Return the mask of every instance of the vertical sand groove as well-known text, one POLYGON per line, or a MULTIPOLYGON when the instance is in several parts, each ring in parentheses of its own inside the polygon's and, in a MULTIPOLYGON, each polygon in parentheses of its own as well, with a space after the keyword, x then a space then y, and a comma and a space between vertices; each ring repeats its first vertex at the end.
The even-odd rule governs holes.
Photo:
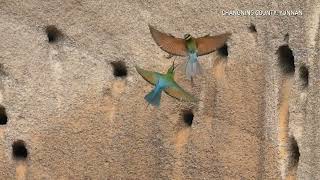
POLYGON ((281 94, 280 98, 279 117, 279 131, 278 135, 279 145, 280 165, 280 167, 282 179, 286 179, 285 178, 287 174, 288 151, 288 146, 289 118, 289 105, 290 91, 293 84, 293 79, 291 78, 287 78, 283 80, 283 81, 280 92, 281 94))
POLYGON ((176 152, 180 154, 182 151, 183 146, 187 144, 191 129, 190 127, 186 127, 182 129, 177 133, 177 134, 175 138, 175 148, 176 152))
POLYGON ((27 166, 26 162, 24 162, 20 161, 22 162, 17 162, 16 171, 16 180, 24 180, 28 178, 26 178, 27 172, 27 166))
POLYGON ((181 158, 181 154, 183 153, 184 147, 188 142, 191 130, 191 127, 185 127, 178 131, 178 132, 174 139, 175 149, 175 154, 176 160, 174 165, 173 174, 173 179, 175 180, 179 180, 184 179, 183 176, 182 168, 183 166, 181 158))
POLYGON ((310 48, 314 48, 316 44, 316 40, 320 22, 320 2, 314 1, 316 2, 309 2, 312 3, 313 8, 311 13, 309 12, 311 16, 311 17, 308 18, 313 20, 307 21, 309 23, 308 25, 308 29, 309 41, 310 48))
POLYGON ((214 61, 213 66, 213 74, 216 80, 221 81, 223 81, 225 77, 225 70, 226 64, 226 60, 222 58, 218 58, 214 61))

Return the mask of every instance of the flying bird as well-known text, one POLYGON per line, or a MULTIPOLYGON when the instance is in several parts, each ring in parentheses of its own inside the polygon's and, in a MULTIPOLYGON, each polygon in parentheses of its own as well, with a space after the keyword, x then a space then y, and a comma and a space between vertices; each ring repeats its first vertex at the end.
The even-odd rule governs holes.
POLYGON ((151 84, 155 86, 153 90, 145 96, 145 100, 151 105, 159 107, 160 105, 161 94, 163 90, 164 91, 169 95, 179 100, 186 101, 197 101, 197 99, 183 89, 175 82, 174 77, 175 72, 173 71, 175 70, 174 61, 172 65, 169 69, 168 69, 166 74, 155 72, 145 70, 137 66, 135 66, 136 69, 139 74, 147 81, 151 84))
POLYGON ((183 39, 172 36, 174 35, 164 33, 157 30, 153 26, 149 25, 149 28, 152 36, 157 45, 163 50, 171 55, 182 56, 188 56, 185 72, 188 79, 190 80, 198 74, 202 73, 202 69, 198 61, 198 56, 206 55, 220 48, 224 45, 231 33, 226 33, 214 36, 207 35, 202 37, 196 38, 193 37, 189 34, 185 34, 183 39))

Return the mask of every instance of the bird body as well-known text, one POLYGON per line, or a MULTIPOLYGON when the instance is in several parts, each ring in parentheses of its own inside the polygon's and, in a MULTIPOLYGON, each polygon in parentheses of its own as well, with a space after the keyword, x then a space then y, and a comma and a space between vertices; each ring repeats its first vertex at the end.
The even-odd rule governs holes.
POLYGON ((171 96, 180 100, 190 101, 194 101, 197 99, 192 96, 192 95, 185 91, 175 82, 174 77, 174 68, 175 70, 174 63, 168 70, 166 74, 164 74, 156 72, 149 71, 142 69, 137 66, 136 65, 136 69, 141 76, 150 83, 156 86, 145 96, 145 100, 150 104, 159 107, 160 105, 161 94, 163 90, 164 91, 171 96))
POLYGON ((188 79, 192 80, 193 77, 202 72, 201 67, 198 61, 198 56, 200 56, 208 54, 223 46, 228 38, 232 34, 228 33, 222 34, 215 36, 209 36, 209 35, 198 38, 194 38, 189 34, 185 34, 183 39, 181 38, 177 38, 169 34, 164 33, 157 30, 152 26, 148 25, 153 38, 159 47, 163 50, 172 55, 181 56, 186 56, 188 57, 186 65, 186 75, 188 79))
POLYGON ((186 44, 186 46, 188 53, 197 53, 197 47, 195 38, 193 38, 190 34, 186 34, 184 37, 186 44))

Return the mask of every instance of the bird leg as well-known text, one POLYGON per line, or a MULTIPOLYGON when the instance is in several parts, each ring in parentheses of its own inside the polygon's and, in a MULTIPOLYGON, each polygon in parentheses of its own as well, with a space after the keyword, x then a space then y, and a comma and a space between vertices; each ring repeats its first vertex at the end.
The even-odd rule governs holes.
POLYGON ((191 78, 191 86, 194 87, 194 83, 192 75, 191 78))

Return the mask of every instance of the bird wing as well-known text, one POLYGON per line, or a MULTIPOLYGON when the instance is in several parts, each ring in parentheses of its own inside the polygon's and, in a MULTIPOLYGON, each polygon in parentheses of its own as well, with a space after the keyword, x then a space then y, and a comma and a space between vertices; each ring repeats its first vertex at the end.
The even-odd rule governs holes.
POLYGON ((169 95, 179 100, 186 101, 198 101, 198 99, 194 97, 194 96, 187 92, 183 89, 175 82, 173 81, 171 86, 167 87, 164 91, 169 95))
POLYGON ((150 83, 150 84, 155 85, 159 79, 159 75, 161 75, 161 74, 156 72, 150 71, 145 70, 137 66, 135 66, 135 67, 137 71, 144 79, 150 83))
POLYGON ((215 36, 209 36, 209 35, 198 38, 195 39, 197 44, 198 56, 205 55, 210 53, 223 46, 226 41, 231 34, 232 33, 225 33, 215 36))
POLYGON ((169 34, 164 33, 157 30, 153 27, 154 26, 149 25, 150 32, 154 40, 159 47, 166 52, 173 55, 182 56, 187 56, 187 51, 185 43, 185 40, 180 38, 177 38, 169 34))

